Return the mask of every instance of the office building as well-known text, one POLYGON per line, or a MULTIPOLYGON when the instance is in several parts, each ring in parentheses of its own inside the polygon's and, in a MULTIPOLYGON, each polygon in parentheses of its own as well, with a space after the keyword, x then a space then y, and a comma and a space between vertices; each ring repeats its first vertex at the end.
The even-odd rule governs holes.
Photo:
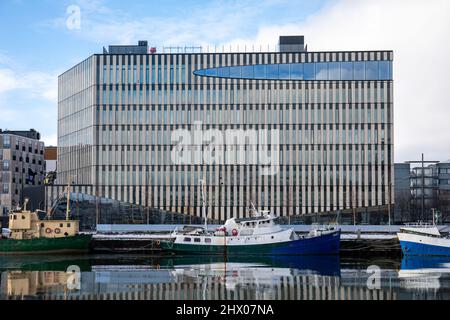
POLYGON ((421 166, 412 168, 411 175, 411 212, 413 219, 431 221, 433 220, 433 212, 437 213, 437 215, 440 221, 447 221, 450 217, 450 161, 428 165, 422 169, 421 166))
POLYGON ((279 50, 275 52, 159 52, 154 49, 150 50, 146 41, 140 41, 137 46, 110 46, 101 53, 93 55, 60 75, 58 81, 58 182, 60 186, 72 179, 80 193, 122 203, 195 217, 202 217, 201 180, 205 180, 209 218, 218 221, 247 215, 251 200, 260 209, 269 209, 280 217, 309 217, 359 212, 361 222, 386 222, 388 209, 393 202, 393 102, 392 51, 338 51, 308 52, 302 36, 280 37, 279 50), (211 129, 238 135, 232 144, 217 149, 225 160, 209 163, 204 157, 211 129), (193 139, 187 148, 188 156, 173 159, 178 147, 173 137, 180 129, 192 134, 193 139), (235 150, 243 151, 245 161, 231 161, 227 155, 235 150), (265 167, 260 158, 265 153, 275 162, 265 167), (274 147, 262 148, 264 133, 274 147), (194 139, 195 132, 203 131, 203 139, 194 139), (246 137, 256 132, 258 140, 246 137))
POLYGON ((394 174, 395 178, 394 181, 395 189, 394 191, 395 195, 394 218, 394 222, 407 222, 411 221, 411 210, 410 206, 411 202, 411 167, 409 163, 394 163, 394 174))
POLYGON ((44 142, 40 141, 40 134, 32 129, 28 131, 18 131, 0 130, 0 215, 6 215, 9 210, 23 204, 22 196, 24 188, 28 186, 37 186, 43 184, 44 168, 44 142))

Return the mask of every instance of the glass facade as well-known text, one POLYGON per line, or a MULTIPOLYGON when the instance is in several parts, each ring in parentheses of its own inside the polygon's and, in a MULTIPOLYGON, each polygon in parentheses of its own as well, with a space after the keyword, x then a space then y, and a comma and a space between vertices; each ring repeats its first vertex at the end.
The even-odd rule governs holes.
MULTIPOLYGON (((386 206, 391 198, 389 186, 393 180, 393 138, 392 123, 393 111, 392 51, 355 52, 243 53, 147 54, 96 54, 59 76, 58 130, 58 183, 65 184, 71 175, 75 183, 92 186, 92 195, 139 206, 198 217, 202 216, 199 180, 206 179, 209 217, 216 220, 247 216, 250 200, 262 209, 268 209, 280 216, 315 214, 340 210, 386 206), (280 168, 278 174, 271 176, 262 175, 258 165, 175 164, 170 158, 174 147, 170 137, 176 129, 192 130, 195 122, 201 122, 201 129, 280 130, 280 168)), ((250 144, 244 149, 248 157, 258 146, 250 144)), ((193 151, 203 147, 192 145, 193 151)))
POLYGON ((387 80, 392 80, 392 61, 366 61, 364 62, 329 62, 278 64, 256 65, 248 65, 229 67, 223 67, 195 70, 194 74, 200 76, 205 76, 223 78, 227 78, 264 80, 268 79, 279 80, 297 80, 301 81, 312 80, 387 80))

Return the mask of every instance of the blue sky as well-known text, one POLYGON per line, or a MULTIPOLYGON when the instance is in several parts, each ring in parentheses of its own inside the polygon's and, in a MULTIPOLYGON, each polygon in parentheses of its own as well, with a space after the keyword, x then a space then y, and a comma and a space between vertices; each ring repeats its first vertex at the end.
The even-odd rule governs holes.
POLYGON ((57 76, 69 68, 92 54, 101 52, 103 46, 114 44, 135 43, 139 40, 148 40, 150 45, 160 48, 164 45, 238 46, 242 50, 244 45, 276 45, 279 34, 304 34, 309 50, 349 50, 394 49, 395 109, 395 161, 403 161, 419 157, 421 152, 437 160, 450 159, 450 133, 446 130, 450 114, 447 95, 450 45, 441 41, 450 37, 450 22, 446 15, 450 10, 450 1, 444 0, 421 1, 361 0, 272 0, 232 1, 168 0, 162 1, 74 0, 66 1, 44 0, 0 0, 0 129, 23 129, 34 128, 41 132, 46 144, 57 144, 57 76), (80 9, 80 29, 67 28, 67 20, 71 17, 68 8, 74 5, 80 9), (429 50, 436 47, 440 50, 429 50))
POLYGON ((208 1, 186 0, 142 1, 78 1, 74 0, 64 1, 0 0, 0 87, 0 128, 17 129, 34 128, 41 132, 46 144, 56 144, 57 86, 57 75, 94 53, 100 53, 103 47, 112 44, 135 43, 138 39, 148 40, 150 44, 159 47, 166 45, 217 45, 229 43, 238 38, 251 38, 256 34, 261 26, 272 23, 297 23, 322 7, 325 1, 300 1, 296 2, 267 0, 259 1, 208 1), (80 29, 69 29, 66 23, 71 14, 66 11, 73 4, 80 8, 80 29))

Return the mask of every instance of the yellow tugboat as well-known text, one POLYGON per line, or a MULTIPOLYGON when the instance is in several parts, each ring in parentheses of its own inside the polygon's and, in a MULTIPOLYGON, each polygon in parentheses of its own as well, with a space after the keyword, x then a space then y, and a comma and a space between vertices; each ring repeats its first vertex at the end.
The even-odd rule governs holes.
POLYGON ((5 239, 0 239, 0 255, 9 254, 31 254, 54 253, 82 252, 89 250, 92 235, 88 234, 79 234, 79 221, 69 219, 70 207, 70 183, 67 192, 68 196, 67 199, 66 220, 59 220, 39 219, 37 212, 32 212, 27 209, 27 205, 28 199, 25 199, 23 209, 11 211, 9 215, 9 236, 5 239))

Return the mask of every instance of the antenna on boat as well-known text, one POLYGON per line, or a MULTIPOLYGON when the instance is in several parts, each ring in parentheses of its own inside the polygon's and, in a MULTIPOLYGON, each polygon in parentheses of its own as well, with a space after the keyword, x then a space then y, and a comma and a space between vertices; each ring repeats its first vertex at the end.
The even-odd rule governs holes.
POLYGON ((66 221, 70 220, 69 219, 70 213, 70 197, 71 181, 72 177, 73 176, 69 175, 67 189, 67 198, 66 215, 66 221))
POLYGON ((205 233, 207 230, 207 222, 206 205, 206 199, 204 187, 205 185, 205 181, 202 179, 200 179, 201 188, 202 200, 203 214, 205 221, 205 233))
POLYGON ((259 213, 255 206, 254 205, 252 201, 250 201, 252 209, 253 209, 256 215, 259 215, 259 213))
POLYGON ((24 200, 23 209, 23 211, 27 211, 27 205, 29 201, 29 198, 26 197, 24 200))

